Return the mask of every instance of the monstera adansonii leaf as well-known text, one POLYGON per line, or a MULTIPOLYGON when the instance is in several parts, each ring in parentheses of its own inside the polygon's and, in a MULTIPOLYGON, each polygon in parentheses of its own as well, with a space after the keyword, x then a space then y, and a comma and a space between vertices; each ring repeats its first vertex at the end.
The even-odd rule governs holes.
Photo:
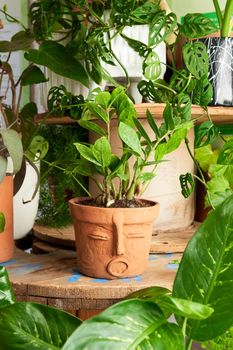
POLYGON ((69 337, 80 324, 81 322, 79 319, 58 309, 53 308, 43 305, 27 302, 23 302, 21 303, 15 303, 0 309, 0 350, 30 350, 34 349, 43 350, 55 350, 60 349, 69 337))
POLYGON ((86 349, 91 350, 131 350, 135 349, 174 350, 184 350, 184 339, 181 330, 176 324, 168 323, 163 313, 155 303, 147 301, 133 299, 131 300, 126 300, 114 305, 103 312, 99 315, 92 318, 84 322, 72 335, 68 340, 62 349, 65 350, 82 350, 86 349))
POLYGON ((187 329, 190 337, 195 340, 202 341, 208 340, 216 337, 224 333, 233 323, 233 194, 219 206, 209 214, 205 222, 199 228, 189 243, 186 249, 179 267, 174 284, 173 293, 175 297, 187 299, 211 306, 214 310, 213 314, 208 318, 200 321, 195 321, 189 320, 187 329))

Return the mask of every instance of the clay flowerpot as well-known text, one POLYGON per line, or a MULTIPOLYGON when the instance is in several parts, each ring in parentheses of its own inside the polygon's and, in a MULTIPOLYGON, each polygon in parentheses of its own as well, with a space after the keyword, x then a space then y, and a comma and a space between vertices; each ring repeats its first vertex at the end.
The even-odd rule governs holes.
POLYGON ((13 255, 14 250, 13 227, 13 176, 9 175, 4 177, 3 181, 0 184, 0 212, 4 213, 5 219, 5 223, 6 221, 4 232, 0 233, 0 263, 11 259, 13 255))
POLYGON ((110 208, 96 207, 80 204, 85 198, 74 198, 69 201, 70 208, 73 219, 75 231, 77 256, 77 266, 80 273, 93 277, 112 279, 130 277, 142 274, 147 268, 153 222, 159 211, 159 204, 151 201, 148 201, 152 206, 140 208, 110 208))

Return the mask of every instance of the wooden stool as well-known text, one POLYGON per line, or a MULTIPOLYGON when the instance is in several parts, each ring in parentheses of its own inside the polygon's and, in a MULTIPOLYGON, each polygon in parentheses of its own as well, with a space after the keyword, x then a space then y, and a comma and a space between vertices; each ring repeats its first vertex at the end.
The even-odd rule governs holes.
POLYGON ((156 286, 161 286, 172 289, 173 282, 178 266, 178 262, 181 258, 181 254, 151 254, 148 260, 148 270, 142 275, 131 278, 126 278, 114 280, 97 279, 85 276, 79 273, 76 268, 76 255, 73 251, 57 249, 53 252, 41 255, 29 254, 16 249, 15 254, 13 259, 0 265, 7 268, 17 301, 31 301, 45 304, 65 310, 83 319, 90 317, 124 298, 133 292, 147 287, 156 286))

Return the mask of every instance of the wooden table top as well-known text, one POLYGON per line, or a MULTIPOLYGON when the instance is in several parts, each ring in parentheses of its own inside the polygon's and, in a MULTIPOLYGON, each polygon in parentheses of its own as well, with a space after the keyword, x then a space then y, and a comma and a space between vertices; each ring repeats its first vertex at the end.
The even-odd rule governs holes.
POLYGON ((148 269, 144 274, 131 278, 126 278, 113 280, 99 279, 84 276, 77 271, 76 266, 76 254, 72 251, 58 250, 48 254, 40 255, 28 254, 16 248, 13 259, 5 263, 1 263, 2 266, 6 266, 16 295, 32 297, 56 298, 60 299, 107 300, 117 300, 125 297, 132 292, 144 288, 157 285, 171 289, 178 266, 177 262, 181 259, 181 254, 150 254, 148 261, 148 269))

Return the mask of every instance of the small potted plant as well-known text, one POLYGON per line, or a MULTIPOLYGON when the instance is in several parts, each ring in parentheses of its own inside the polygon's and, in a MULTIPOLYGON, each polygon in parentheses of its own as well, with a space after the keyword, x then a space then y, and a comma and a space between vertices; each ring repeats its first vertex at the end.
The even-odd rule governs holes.
POLYGON ((209 72, 209 80, 212 84, 213 88, 213 98, 211 103, 214 105, 231 106, 233 105, 233 97, 232 78, 233 76, 232 61, 233 46, 232 29, 233 1, 227 0, 224 11, 222 13, 218 0, 213 0, 213 4, 214 4, 218 21, 218 27, 212 21, 201 14, 189 14, 184 17, 184 21, 180 28, 180 32, 188 39, 198 39, 198 41, 202 42, 206 45, 210 61, 209 72))
POLYGON ((100 191, 100 195, 96 198, 77 198, 70 200, 70 206, 75 228, 79 271, 89 276, 105 278, 129 277, 140 274, 146 269, 151 237, 153 221, 158 214, 159 203, 144 200, 140 198, 151 180, 155 177, 158 164, 162 162, 165 155, 177 149, 193 125, 189 118, 182 120, 173 116, 170 103, 164 111, 164 121, 159 128, 148 110, 147 112, 147 120, 154 133, 152 140, 137 118, 137 114, 134 106, 122 87, 118 87, 111 92, 99 92, 94 101, 86 103, 79 125, 95 132, 99 136, 94 143, 75 143, 81 159, 74 163, 72 174, 80 174, 93 179, 100 191), (121 154, 117 156, 113 153, 110 141, 113 129, 117 129, 118 136, 121 141, 121 154), (147 170, 152 164, 153 170, 147 170), (102 179, 96 178, 97 173, 102 179))

